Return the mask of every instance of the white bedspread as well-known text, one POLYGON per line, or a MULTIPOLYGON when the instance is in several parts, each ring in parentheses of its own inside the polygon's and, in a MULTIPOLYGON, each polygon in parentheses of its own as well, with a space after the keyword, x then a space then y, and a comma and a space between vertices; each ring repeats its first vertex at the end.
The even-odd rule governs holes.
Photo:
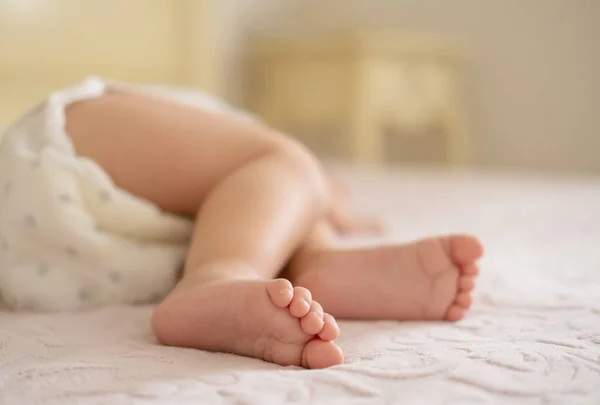
POLYGON ((435 233, 467 231, 481 236, 487 247, 473 310, 463 322, 453 323, 342 322, 340 343, 347 356, 345 365, 322 371, 282 368, 256 360, 229 355, 157 346, 149 330, 150 307, 109 308, 90 313, 43 315, 0 312, 0 404, 288 404, 373 404, 384 403, 419 404, 600 404, 600 180, 457 174, 440 174, 433 172, 382 172, 364 169, 344 171, 356 194, 358 206, 384 215, 392 226, 388 240, 403 241, 435 233))

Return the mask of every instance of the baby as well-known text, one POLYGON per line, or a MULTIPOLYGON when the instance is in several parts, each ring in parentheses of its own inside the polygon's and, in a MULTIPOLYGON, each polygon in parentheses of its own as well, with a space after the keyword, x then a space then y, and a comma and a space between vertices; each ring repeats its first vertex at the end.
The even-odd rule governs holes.
POLYGON ((152 316, 152 330, 161 344, 240 354, 283 365, 323 368, 343 363, 343 353, 334 341, 340 333, 335 319, 460 320, 469 308, 483 245, 474 237, 466 235, 435 237, 407 244, 355 250, 335 250, 333 244, 336 234, 364 230, 372 225, 349 216, 339 185, 304 147, 289 137, 203 95, 174 89, 120 84, 94 78, 54 94, 7 130, 0 146, 0 291, 6 303, 15 309, 44 310, 69 310, 161 300, 152 316))

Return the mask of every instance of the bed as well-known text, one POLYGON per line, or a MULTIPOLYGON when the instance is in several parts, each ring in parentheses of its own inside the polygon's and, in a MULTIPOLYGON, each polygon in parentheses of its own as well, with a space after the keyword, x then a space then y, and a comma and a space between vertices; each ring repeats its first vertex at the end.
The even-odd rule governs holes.
MULTIPOLYGON (((383 242, 404 241, 436 233, 463 231, 480 235, 487 247, 473 309, 467 318, 457 323, 342 322, 339 342, 346 355, 346 364, 326 370, 304 370, 292 367, 284 368, 249 358, 158 346, 149 330, 150 307, 113 307, 85 313, 20 314, 0 310, 0 404, 360 404, 574 404, 600 405, 600 235, 600 179, 456 171, 338 167, 338 171, 350 183, 358 209, 380 213, 391 226, 383 242)), ((347 240, 344 245, 379 243, 383 240, 347 240)))

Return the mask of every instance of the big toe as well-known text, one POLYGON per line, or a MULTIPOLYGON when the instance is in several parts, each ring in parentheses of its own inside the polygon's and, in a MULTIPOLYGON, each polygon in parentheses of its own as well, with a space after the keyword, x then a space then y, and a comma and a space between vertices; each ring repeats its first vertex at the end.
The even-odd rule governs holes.
POLYGON ((456 235, 451 237, 449 241, 452 258, 456 264, 466 265, 474 262, 480 258, 483 254, 483 246, 479 239, 470 235, 456 235))
POLYGON ((446 314, 445 319, 451 322, 455 322, 461 319, 466 315, 467 309, 461 306, 457 305, 451 305, 446 314))
POLYGON ((318 339, 313 339, 305 345, 302 357, 303 368, 318 369, 326 368, 344 363, 344 357, 341 348, 331 341, 325 341, 318 339))

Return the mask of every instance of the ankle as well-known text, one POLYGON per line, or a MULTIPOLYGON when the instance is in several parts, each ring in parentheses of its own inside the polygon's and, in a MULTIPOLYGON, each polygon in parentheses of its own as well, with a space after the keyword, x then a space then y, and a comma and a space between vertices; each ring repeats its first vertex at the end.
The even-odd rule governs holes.
POLYGON ((301 280, 305 280, 307 276, 315 270, 321 267, 321 257, 327 252, 319 250, 313 250, 303 249, 298 251, 290 261, 284 272, 282 273, 282 277, 286 278, 294 285, 301 285, 301 280))
POLYGON ((220 260, 220 261, 185 267, 182 281, 191 282, 195 284, 203 284, 221 281, 234 280, 252 280, 261 278, 258 272, 245 263, 237 260, 220 260))

